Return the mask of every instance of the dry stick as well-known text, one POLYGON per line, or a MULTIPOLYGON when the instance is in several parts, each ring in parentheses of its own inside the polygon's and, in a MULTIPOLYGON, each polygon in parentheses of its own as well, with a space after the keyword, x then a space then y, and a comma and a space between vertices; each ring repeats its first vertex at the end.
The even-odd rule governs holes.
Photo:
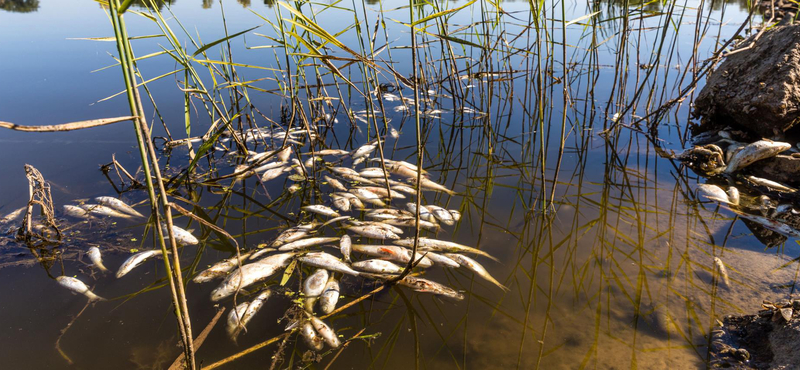
POLYGON ((89 306, 92 301, 88 300, 86 304, 76 316, 72 318, 72 319, 67 325, 64 329, 62 329, 60 334, 58 338, 55 343, 55 348, 63 358, 67 361, 69 365, 74 365, 73 361, 72 361, 60 347, 60 341, 62 338, 75 322, 89 306))
POLYGON ((70 131, 94 127, 102 126, 119 122, 134 120, 138 117, 135 116, 126 116, 122 117, 102 119, 81 121, 55 125, 29 126, 19 125, 8 122, 0 121, 0 127, 17 131, 32 132, 55 132, 70 131))
MULTIPOLYGON (((194 341, 195 349, 199 349, 211 331, 216 325, 219 319, 225 311, 225 308, 220 308, 216 314, 209 323, 204 329, 197 337, 194 341)), ((184 362, 185 354, 181 353, 171 365, 167 370, 179 370, 184 362)))
POLYGON ((142 185, 115 159, 115 154, 112 154, 112 163, 113 163, 118 174, 118 177, 120 171, 128 177, 131 181, 133 185, 142 185))
POLYGON ((345 342, 336 354, 326 366, 323 370, 328 370, 336 360, 339 356, 349 345, 353 339, 361 335, 366 329, 367 328, 362 328, 359 332, 354 335, 349 341, 345 342))
POLYGON ((203 366, 203 370, 211 370, 215 368, 219 367, 244 356, 255 351, 259 349, 267 346, 274 343, 283 338, 288 336, 294 332, 294 330, 289 332, 281 334, 268 340, 248 348, 240 352, 225 358, 221 360, 204 367, 203 366))

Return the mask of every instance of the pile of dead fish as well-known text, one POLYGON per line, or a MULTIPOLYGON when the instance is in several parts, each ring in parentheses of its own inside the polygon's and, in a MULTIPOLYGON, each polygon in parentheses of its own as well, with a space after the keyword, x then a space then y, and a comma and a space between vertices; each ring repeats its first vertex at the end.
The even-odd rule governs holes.
POLYGON ((798 149, 788 143, 762 139, 748 144, 740 142, 728 131, 722 130, 718 132, 699 135, 695 138, 696 145, 680 154, 677 157, 698 173, 708 178, 708 183, 698 185, 698 192, 707 199, 721 203, 745 219, 769 231, 788 237, 800 237, 800 232, 797 228, 800 224, 800 211, 794 206, 799 191, 791 186, 773 180, 752 175, 752 170, 760 165, 759 161, 773 157, 785 152, 798 153, 798 149))

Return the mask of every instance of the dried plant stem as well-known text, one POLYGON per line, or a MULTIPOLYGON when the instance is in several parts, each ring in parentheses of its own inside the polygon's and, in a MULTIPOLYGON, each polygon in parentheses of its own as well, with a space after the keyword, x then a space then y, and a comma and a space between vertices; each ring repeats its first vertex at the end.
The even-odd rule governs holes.
POLYGON ((8 122, 0 121, 0 127, 17 131, 32 132, 57 132, 70 131, 107 125, 115 123, 137 119, 137 116, 126 116, 121 117, 73 122, 56 125, 28 126, 15 124, 8 122))

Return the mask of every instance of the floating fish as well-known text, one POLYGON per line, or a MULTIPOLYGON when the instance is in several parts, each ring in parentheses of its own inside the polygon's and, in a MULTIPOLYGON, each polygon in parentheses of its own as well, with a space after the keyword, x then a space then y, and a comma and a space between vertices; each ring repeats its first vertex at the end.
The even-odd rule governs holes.
POLYGON ((93 293, 85 283, 78 279, 73 277, 65 276, 60 276, 55 279, 59 284, 72 291, 78 293, 82 294, 89 298, 90 301, 95 300, 102 301, 107 300, 93 293))
MULTIPOLYGON (((381 222, 388 224, 396 226, 415 228, 416 226, 416 217, 404 217, 402 218, 390 219, 384 220, 381 222)), ((424 229, 429 231, 436 232, 440 231, 441 227, 436 223, 423 220, 419 220, 420 229, 424 229)))
POLYGON ((380 196, 370 191, 363 188, 350 189, 350 193, 354 195, 362 201, 379 206, 380 207, 385 207, 386 205, 380 198, 380 196))
POLYGON ((352 264, 353 267, 366 272, 381 274, 399 274, 405 269, 388 261, 377 259, 371 259, 369 260, 354 262, 352 264))
POLYGON ((387 188, 382 187, 369 186, 371 187, 359 187, 373 193, 381 197, 388 198, 391 194, 391 198, 402 199, 406 199, 405 195, 402 194, 396 191, 392 190, 387 191, 387 188))
POLYGON ((725 203, 729 203, 729 197, 727 193, 720 187, 716 185, 708 184, 699 184, 698 189, 699 193, 705 197, 711 200, 725 203))
MULTIPOLYGON (((1 218, 0 219, 0 224, 3 224, 8 223, 14 221, 24 214, 27 208, 27 206, 23 206, 9 213, 5 216, 1 218)), ((65 213, 67 213, 66 210, 65 213)))
POLYGON ((284 253, 266 257, 253 263, 247 264, 236 270, 227 276, 223 282, 211 292, 211 300, 215 302, 219 301, 233 294, 240 289, 243 289, 251 285, 264 280, 268 278, 288 265, 290 261, 294 256, 294 253, 284 253))
POLYGON ((417 252, 420 253, 432 261, 436 265, 452 268, 456 268, 461 267, 459 263, 445 256, 433 252, 427 251, 422 252, 417 252))
POLYGON ((69 205, 64 205, 62 208, 65 215, 76 218, 88 219, 92 217, 89 212, 82 208, 77 206, 69 205))
MULTIPOLYGON (((420 180, 420 187, 427 190, 437 191, 441 191, 446 193, 450 195, 456 195, 456 192, 453 191, 444 186, 424 177, 420 180)), ((416 176, 409 179, 412 183, 416 183, 416 176)))
POLYGON ((162 250, 158 249, 154 249, 137 253, 128 258, 121 266, 116 274, 116 278, 120 278, 128 273, 143 263, 148 259, 154 256, 162 255, 162 250))
POLYGON ((241 258, 241 263, 246 260, 248 256, 253 255, 253 251, 242 253, 239 256, 235 255, 222 261, 218 262, 195 276, 192 281, 196 283, 204 283, 215 279, 224 277, 235 268, 241 264, 239 258, 241 258))
POLYGON ((385 208, 383 209, 374 209, 367 211, 365 215, 370 218, 381 220, 397 219, 403 217, 414 217, 411 213, 403 210, 395 209, 389 209, 385 208))
POLYGON ((306 248, 317 245, 338 241, 340 239, 336 237, 313 237, 295 241, 282 245, 278 249, 281 251, 287 251, 301 249, 306 248))
POLYGON ((349 265, 337 258, 325 252, 312 252, 298 258, 299 261, 305 264, 350 275, 357 276, 361 274, 357 271, 352 269, 349 265))
POLYGON ((322 176, 326 182, 335 189, 339 191, 346 192, 348 191, 348 188, 346 187, 339 181, 338 180, 326 175, 322 176))
MULTIPOLYGON (((352 246, 353 251, 388 260, 406 264, 410 261, 412 251, 403 247, 388 245, 369 245, 357 244, 352 246)), ((419 267, 427 268, 433 266, 433 260, 423 256, 423 252, 416 252, 415 261, 419 267)))
MULTIPOLYGON (((432 212, 425 206, 421 205, 419 209, 420 219, 431 222, 436 222, 436 219, 432 212)), ((417 208, 415 203, 410 202, 406 204, 408 210, 416 217, 417 208)))
MULTIPOLYGON (((423 251, 467 253, 477 254, 498 261, 498 260, 487 253, 478 249, 447 241, 420 237, 419 240, 418 248, 423 251)), ((393 241, 394 244, 412 248, 414 244, 414 238, 407 238, 393 241)))
POLYGON ((322 205, 311 205, 302 207, 300 209, 310 212, 322 215, 328 217, 338 217, 341 215, 329 207, 322 205))
POLYGON ((793 193, 797 191, 797 189, 788 186, 771 180, 757 177, 753 176, 748 176, 747 179, 750 183, 760 186, 766 187, 772 190, 789 193, 793 193))
POLYGON ((93 199, 99 203, 99 204, 104 205, 123 213, 131 215, 137 217, 144 218, 145 216, 126 203, 119 199, 107 196, 100 196, 93 199))
POLYGON ((719 273, 722 278, 722 282, 723 282, 725 287, 730 288, 731 288, 730 282, 726 267, 723 263, 720 258, 716 257, 714 257, 714 262, 715 266, 719 273))
POLYGON ((466 256, 458 254, 445 254, 445 256, 457 262, 462 266, 474 272, 479 276, 492 283, 504 290, 508 291, 509 289, 503 285, 490 275, 486 269, 480 264, 476 261, 466 256))
POLYGON ((335 309, 339 299, 340 295, 340 287, 338 281, 332 276, 331 276, 324 288, 322 293, 319 298, 319 303, 320 311, 324 314, 329 314, 335 309))
MULTIPOLYGON (((181 245, 195 245, 199 244, 199 240, 191 234, 191 232, 177 226, 173 225, 171 229, 176 242, 181 245)), ((164 237, 168 239, 168 232, 166 225, 162 228, 164 237)))
POLYGON ((263 306, 265 302, 271 295, 271 290, 268 289, 261 292, 253 301, 241 303, 231 310, 227 319, 226 331, 230 338, 235 342, 240 333, 245 329, 247 324, 263 306))
POLYGON ((456 223, 451 213, 447 210, 441 207, 434 205, 426 205, 425 207, 432 213, 434 217, 446 225, 452 226, 456 223))
POLYGON ((379 227, 376 225, 365 225, 363 226, 348 226, 347 229, 360 235, 370 238, 383 240, 390 239, 400 239, 400 237, 394 232, 384 228, 379 227))
POLYGON ((307 277, 303 284, 303 292, 306 297, 317 297, 322 294, 329 277, 329 274, 327 270, 320 268, 313 273, 307 277))
POLYGON ((300 225, 290 228, 282 232, 271 244, 271 246, 276 247, 286 243, 292 242, 303 238, 316 228, 316 223, 309 223, 311 224, 300 225))
POLYGON ((400 285, 408 287, 417 292, 426 293, 430 293, 459 301, 464 299, 464 295, 451 288, 430 280, 411 276, 407 276, 397 282, 400 285))
POLYGON ((324 341, 320 335, 318 335, 311 322, 312 321, 307 321, 302 324, 300 330, 300 334, 304 341, 308 347, 315 351, 321 351, 324 347, 324 341))
POLYGON ((311 323, 316 331, 322 337, 324 342, 329 346, 333 348, 338 348, 341 344, 334 330, 317 317, 311 317, 311 323))
POLYGON ((92 262, 94 266, 103 272, 107 272, 109 270, 103 265, 102 260, 101 253, 99 247, 95 246, 90 248, 87 252, 88 257, 92 262))
POLYGON ((349 212, 351 209, 351 203, 348 198, 342 196, 335 193, 334 193, 330 195, 333 202, 332 202, 334 206, 335 207, 340 210, 345 212, 349 212))
POLYGON ((342 253, 344 261, 351 264, 351 260, 352 242, 350 237, 346 234, 341 237, 340 242, 340 252, 342 253))
POLYGON ((128 219, 133 217, 133 216, 121 212, 109 207, 103 205, 95 204, 85 204, 78 206, 87 212, 93 215, 102 216, 121 218, 128 219))
POLYGON ((734 154, 732 156, 725 170, 726 173, 730 174, 751 164, 762 159, 769 158, 791 148, 791 144, 782 142, 777 142, 770 140, 763 139, 747 145, 734 154))

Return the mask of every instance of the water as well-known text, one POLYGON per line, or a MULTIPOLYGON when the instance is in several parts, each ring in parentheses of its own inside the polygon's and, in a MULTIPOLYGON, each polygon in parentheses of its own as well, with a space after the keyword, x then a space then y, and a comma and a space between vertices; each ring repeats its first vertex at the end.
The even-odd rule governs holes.
MULTIPOLYGON (((317 365, 304 361, 305 346, 292 335, 281 350, 281 367, 310 366, 340 368, 680 368, 703 367, 708 351, 708 332, 723 316, 754 311, 763 298, 784 296, 793 290, 795 264, 781 267, 800 253, 793 240, 767 250, 732 213, 695 200, 694 189, 701 178, 655 151, 686 148, 689 97, 658 121, 658 141, 627 127, 606 139, 599 134, 626 105, 632 105, 619 120, 625 126, 673 98, 691 81, 691 67, 709 57, 717 41, 729 39, 747 16, 740 4, 704 5, 697 24, 697 5, 628 4, 628 28, 622 28, 623 3, 565 4, 564 19, 580 19, 564 31, 571 49, 561 49, 561 4, 544 4, 549 41, 528 24, 531 10, 526 2, 501 2, 505 15, 480 11, 478 2, 449 19, 452 37, 494 49, 485 54, 469 43, 453 42, 457 74, 504 71, 482 79, 454 78, 450 65, 441 61, 441 40, 428 35, 420 54, 432 90, 435 106, 446 112, 422 120, 426 165, 434 179, 460 192, 456 197, 426 195, 425 201, 460 210, 465 217, 438 237, 486 250, 501 261, 478 260, 511 291, 506 293, 465 270, 432 269, 424 276, 465 292, 466 300, 453 302, 399 288, 383 291, 328 320, 346 340, 360 331, 368 338, 353 340, 340 355, 325 354, 317 365), (714 255, 729 265, 732 287, 719 286, 713 264, 714 255), (487 114, 453 112, 454 102, 487 114), (693 55, 695 31, 705 35, 693 55), (594 28, 581 17, 596 12, 594 28), (463 82, 454 100, 451 81, 463 82), (674 22, 666 34, 661 28, 668 19, 674 22), (557 163, 563 136, 563 158, 557 163)), ((148 262, 121 279, 94 273, 82 251, 101 244, 106 265, 115 270, 132 251, 155 247, 141 222, 107 221, 75 225, 70 219, 68 240, 61 247, 32 250, 3 238, 0 283, 0 354, 7 368, 113 368, 166 368, 181 352, 161 260, 148 262), (81 278, 110 301, 84 307, 86 299, 62 288, 51 279, 62 274, 81 278), (37 262, 32 253, 51 257, 37 262)), ((118 67, 99 70, 114 63, 115 43, 75 39, 114 35, 102 7, 91 1, 1 2, 0 23, 8 36, 1 40, 0 120, 27 125, 53 124, 129 114, 125 95, 99 102, 125 88, 118 67)), ((130 122, 87 130, 40 134, 0 131, 1 214, 23 206, 28 196, 22 164, 33 164, 51 182, 56 207, 115 191, 97 165, 109 163, 112 155, 132 173, 140 163, 130 122)), ((260 126, 279 120, 288 100, 278 97, 286 62, 280 49, 252 47, 273 44, 280 35, 253 12, 275 22, 278 8, 286 19, 289 11, 274 3, 195 2, 171 1, 170 9, 194 38, 209 42, 224 37, 220 11, 223 7, 230 33, 263 26, 231 41, 234 62, 273 69, 237 67, 240 81, 252 81, 248 94, 260 126)), ((208 184, 179 189, 179 196, 193 200, 245 248, 274 239, 282 218, 295 219, 301 200, 273 203, 292 182, 281 178, 264 188, 249 179, 228 196, 208 184)), ((288 297, 273 297, 234 344, 218 323, 196 354, 205 366, 281 334, 287 322, 277 323, 291 303, 288 297)), ((330 84, 322 92, 333 99, 337 123, 322 131, 329 146, 352 149, 374 136, 373 128, 355 119, 353 128, 345 112, 365 110, 367 104, 338 80, 342 95, 330 84)), ((394 21, 408 22, 405 2, 382 3, 390 48, 378 55, 404 77, 411 76, 409 28, 394 21)), ((174 138, 184 138, 183 72, 147 84, 174 138)), ((230 242, 181 217, 176 224, 193 228, 205 243, 183 249, 181 259, 189 274, 230 255, 230 242)), ((354 13, 330 7, 317 17, 318 23, 351 49, 360 50, 359 34, 348 26, 365 15, 359 2, 354 13)), ((414 119, 392 109, 400 103, 384 101, 387 116, 402 133, 399 140, 387 139, 386 157, 414 162, 414 119)), ((208 295, 217 283, 186 285, 195 336, 217 312, 208 295)), ((279 347, 273 344, 228 364, 225 368, 265 367, 279 347)), ((163 55, 138 63, 144 77, 152 78, 177 69, 175 61, 163 55)), ((161 33, 151 21, 130 13, 125 19, 131 36, 161 33)), ((168 176, 189 164, 186 148, 179 148, 161 157, 168 176)), ((361 42, 368 50, 380 4, 367 2, 361 42)), ((138 56, 170 49, 164 38, 132 41, 138 56)), ((344 303, 373 289, 365 280, 343 280, 344 303)), ((191 135, 202 135, 211 123, 198 100, 194 102, 191 135)), ((334 59, 344 74, 363 90, 363 71, 334 59)), ((132 203, 146 201, 146 192, 134 189, 122 197, 132 203)), ((158 115, 149 115, 156 136, 166 135, 158 115)), ((217 156, 214 168, 229 174, 228 157, 217 156)), ((387 43, 382 28, 377 29, 375 49, 387 43)), ((336 46, 327 45, 332 56, 353 57, 336 46)), ((395 83, 391 73, 384 68, 379 82, 395 83)), ((216 46, 208 50, 208 59, 224 58, 216 46)), ((316 83, 312 66, 305 66, 308 83, 316 83)), ((299 96, 319 93, 315 86, 299 96)))

